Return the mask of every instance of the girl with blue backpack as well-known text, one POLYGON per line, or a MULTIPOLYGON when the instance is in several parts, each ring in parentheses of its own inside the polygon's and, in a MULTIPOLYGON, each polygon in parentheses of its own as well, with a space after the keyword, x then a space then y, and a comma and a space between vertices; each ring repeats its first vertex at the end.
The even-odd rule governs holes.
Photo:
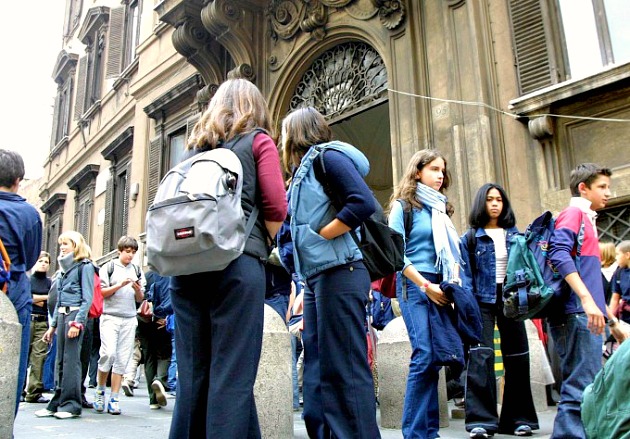
POLYGON ((293 240, 295 269, 299 277, 306 280, 307 287, 304 291, 304 329, 302 335, 305 355, 303 381, 304 408, 303 414, 309 437, 380 438, 376 418, 376 405, 372 376, 367 359, 367 344, 365 332, 366 308, 370 286, 370 278, 360 250, 349 232, 355 229, 376 210, 375 198, 363 179, 369 169, 368 160, 358 149, 347 143, 332 141, 332 132, 323 116, 315 108, 308 107, 291 112, 282 122, 283 163, 288 172, 294 171, 288 194, 291 236, 293 240), (334 190, 337 200, 331 200, 326 193, 325 184, 334 190), (325 172, 318 173, 317 166, 325 167, 325 172))
POLYGON ((464 288, 471 291, 479 305, 483 323, 482 344, 470 347, 467 374, 465 400, 466 428, 472 438, 486 438, 498 433, 528 436, 539 427, 532 396, 530 382, 528 342, 524 322, 506 318, 503 313, 502 284, 505 277, 511 238, 518 233, 514 212, 503 188, 497 184, 487 183, 479 189, 473 202, 469 216, 470 229, 461 238, 461 251, 464 264, 461 274, 464 288), (505 387, 500 418, 497 414, 496 380, 494 368, 494 332, 495 322, 500 332, 502 356, 505 370, 505 387))

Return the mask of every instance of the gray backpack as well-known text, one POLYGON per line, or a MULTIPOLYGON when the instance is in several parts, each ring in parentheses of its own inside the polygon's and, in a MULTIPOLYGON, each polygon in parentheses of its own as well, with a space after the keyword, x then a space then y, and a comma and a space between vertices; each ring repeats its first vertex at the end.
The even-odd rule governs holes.
POLYGON ((243 172, 240 160, 229 147, 244 139, 253 140, 254 132, 229 143, 225 146, 197 154, 171 169, 160 182, 154 201, 147 213, 146 226, 147 265, 162 276, 185 275, 196 273, 223 270, 232 261, 242 254, 245 244, 258 216, 256 205, 247 222, 241 204, 241 197, 243 172))

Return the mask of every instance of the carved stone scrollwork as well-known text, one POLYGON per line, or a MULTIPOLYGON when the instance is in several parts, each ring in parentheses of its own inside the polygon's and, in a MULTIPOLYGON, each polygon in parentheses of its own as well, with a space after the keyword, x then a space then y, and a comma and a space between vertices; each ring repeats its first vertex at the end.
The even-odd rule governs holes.
POLYGON ((239 78, 246 79, 250 81, 254 81, 255 77, 254 69, 248 64, 241 64, 230 71, 229 71, 227 75, 228 79, 235 79, 239 78))
POLYGON ((217 84, 209 84, 198 91, 196 97, 199 108, 205 108, 212 98, 218 89, 219 85, 217 84))
POLYGON ((203 8, 201 12, 201 19, 204 25, 209 32, 217 36, 220 36, 229 30, 230 22, 236 21, 242 19, 242 11, 236 6, 232 0, 214 0, 203 8))
POLYGON ((403 2, 399 0, 376 0, 376 3, 379 9, 379 18, 381 22, 386 28, 391 30, 397 28, 402 22, 405 15, 405 11, 403 2))
POLYGON ((172 41, 175 48, 179 53, 188 58, 196 54, 198 50, 202 49, 209 42, 211 37, 205 30, 200 22, 186 21, 183 24, 177 27, 172 36, 172 41))
POLYGON ((307 33, 312 33, 313 37, 319 40, 323 39, 325 35, 325 25, 328 20, 328 12, 326 7, 322 4, 318 4, 314 1, 307 6, 307 11, 300 25, 301 30, 307 33))
POLYGON ((323 38, 331 8, 344 9, 352 17, 362 20, 369 20, 378 12, 379 18, 384 27, 391 30, 399 27, 406 15, 403 0, 271 0, 266 10, 266 14, 270 24, 271 36, 275 41, 279 39, 288 40, 294 38, 299 29, 307 33, 312 33, 315 38, 323 38))

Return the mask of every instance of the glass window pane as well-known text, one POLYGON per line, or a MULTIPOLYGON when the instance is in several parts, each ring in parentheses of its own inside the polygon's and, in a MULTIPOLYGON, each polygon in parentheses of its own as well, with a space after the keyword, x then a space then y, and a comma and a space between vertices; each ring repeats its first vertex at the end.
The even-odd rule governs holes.
POLYGON ((584 77, 602 69, 602 63, 598 36, 595 21, 592 0, 559 0, 562 18, 562 22, 566 43, 571 76, 574 79, 584 77))
POLYGON ((169 164, 168 169, 169 169, 180 163, 182 158, 185 151, 185 130, 170 136, 169 155, 169 164))
POLYGON ((621 64, 630 61, 630 2, 627 0, 604 0, 606 15, 613 49, 613 53, 615 64, 621 64))

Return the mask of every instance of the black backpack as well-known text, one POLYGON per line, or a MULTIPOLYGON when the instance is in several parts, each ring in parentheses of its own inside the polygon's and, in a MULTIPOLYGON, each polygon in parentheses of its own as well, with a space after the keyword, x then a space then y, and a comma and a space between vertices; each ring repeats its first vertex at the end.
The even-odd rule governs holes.
MULTIPOLYGON (((359 248, 363 256, 363 261, 370 275, 372 281, 380 279, 401 270, 404 266, 404 241, 402 235, 388 226, 384 213, 378 201, 374 200, 378 210, 362 223, 360 227, 360 240, 354 230, 349 232, 359 248)), ((313 163, 316 178, 322 185, 326 194, 336 209, 340 210, 342 203, 328 184, 322 150, 319 155, 313 163)))

